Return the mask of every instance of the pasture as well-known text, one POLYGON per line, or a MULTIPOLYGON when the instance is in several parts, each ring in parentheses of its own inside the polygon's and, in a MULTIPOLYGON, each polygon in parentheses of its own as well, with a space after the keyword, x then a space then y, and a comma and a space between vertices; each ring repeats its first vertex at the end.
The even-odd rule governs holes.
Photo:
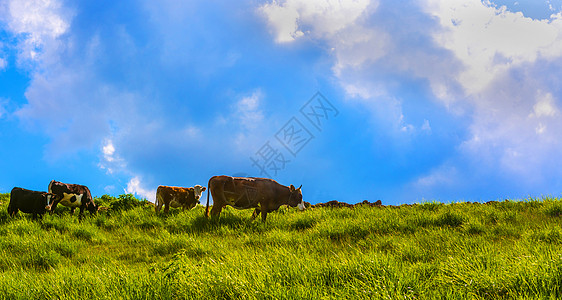
POLYGON ((464 203, 446 204, 431 202, 410 206, 391 207, 319 208, 304 211, 283 207, 277 212, 269 214, 266 223, 249 220, 253 210, 224 209, 219 219, 205 219, 203 205, 186 212, 173 208, 168 215, 155 215, 153 206, 129 195, 95 198, 96 203, 112 208, 92 217, 87 213, 82 223, 61 206, 54 215, 45 215, 42 220, 33 221, 30 216, 21 213, 15 218, 10 218, 6 212, 10 194, 0 194, 0 299, 435 299, 560 298, 562 294, 562 200, 550 198, 505 201, 486 204, 464 203))

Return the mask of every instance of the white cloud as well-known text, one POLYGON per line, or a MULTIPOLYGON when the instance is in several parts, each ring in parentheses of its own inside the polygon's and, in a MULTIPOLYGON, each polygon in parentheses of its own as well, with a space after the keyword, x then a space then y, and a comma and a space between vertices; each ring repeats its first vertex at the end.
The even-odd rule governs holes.
POLYGON ((347 1, 329 0, 287 0, 280 2, 274 1, 270 3, 263 5, 260 9, 266 16, 276 36, 275 40, 279 43, 291 42, 306 35, 311 35, 315 38, 333 35, 340 30, 355 22, 363 13, 367 7, 371 4, 371 0, 351 0, 347 1))
MULTIPOLYGON (((0 41, 0 71, 4 70, 8 65, 7 57, 5 53, 4 52, 5 45, 0 41)), ((0 25, 2 21, 2 15, 4 15, 1 4, 0 7, 0 25)))
POLYGON ((427 1, 426 11, 437 18, 442 29, 433 31, 433 38, 441 46, 449 50, 465 67, 458 72, 450 74, 463 88, 463 92, 455 95, 472 106, 473 121, 469 128, 471 136, 459 146, 459 154, 475 164, 469 172, 481 173, 486 176, 498 176, 510 182, 517 182, 517 189, 533 188, 533 184, 549 181, 553 167, 562 165, 562 161, 552 154, 562 146, 556 135, 562 130, 562 122, 553 117, 559 115, 558 100, 553 96, 557 86, 548 84, 552 72, 548 63, 559 61, 562 56, 562 26, 560 13, 545 20, 537 20, 525 17, 521 12, 510 12, 504 7, 497 8, 479 0, 467 1, 427 1), (496 166, 495 175, 490 174, 490 166, 496 166))
POLYGON ((540 117, 545 116, 552 117, 557 115, 559 111, 557 107, 554 99, 551 93, 542 94, 539 90, 537 97, 536 103, 533 107, 533 111, 530 115, 530 117, 540 117))
POLYGON ((385 32, 374 27, 364 26, 361 18, 377 10, 379 2, 367 0, 339 1, 333 0, 288 0, 281 2, 274 1, 268 4, 263 5, 260 9, 266 17, 276 36, 275 40, 280 43, 292 42, 299 38, 306 36, 312 39, 328 40, 328 45, 337 61, 334 70, 337 74, 345 67, 359 67, 364 63, 376 61, 388 51, 389 38, 385 32))
POLYGON ((60 2, 56 0, 12 0, 5 4, 2 18, 7 24, 7 29, 20 38, 18 46, 20 63, 34 63, 44 58, 45 54, 55 51, 62 45, 56 40, 68 31, 73 16, 72 12, 62 6, 60 2))
POLYGON ((479 0, 427 0, 426 11, 438 20, 443 30, 433 32, 433 37, 438 44, 454 53, 457 58, 464 64, 465 70, 459 74, 458 80, 463 86, 468 94, 475 94, 482 91, 496 78, 513 67, 529 62, 533 62, 539 57, 553 58, 562 55, 562 14, 553 15, 550 20, 537 20, 525 17, 521 12, 510 12, 504 7, 497 8, 479 0))
POLYGON ((263 113, 260 109, 260 103, 263 98, 262 91, 258 90, 254 92, 249 96, 244 97, 236 103, 236 113, 235 118, 237 118, 243 127, 247 129, 253 129, 259 126, 263 119, 264 118, 263 113))
POLYGON ((216 122, 217 127, 229 128, 234 134, 225 138, 235 145, 237 155, 252 153, 271 136, 265 136, 271 134, 273 123, 268 121, 264 112, 265 95, 259 87, 251 92, 242 94, 235 97, 235 101, 231 106, 231 113, 225 116, 219 116, 216 122))
POLYGON ((8 5, 9 7, 10 19, 9 28, 16 33, 29 33, 32 40, 42 43, 42 38, 46 37, 55 38, 65 33, 69 26, 67 21, 61 16, 61 2, 54 0, 19 0, 15 1, 10 1, 8 5))
POLYGON ((418 3, 406 3, 403 10, 390 3, 381 3, 377 1, 320 1, 292 0, 281 2, 274 1, 260 8, 265 13, 277 39, 281 36, 292 37, 297 30, 303 31, 308 38, 321 42, 332 56, 334 60, 332 70, 349 97, 361 99, 376 115, 387 121, 389 125, 405 133, 415 133, 410 124, 403 124, 402 103, 404 99, 397 99, 392 90, 397 83, 391 82, 396 74, 404 74, 416 78, 427 78, 433 90, 439 93, 442 98, 451 101, 456 92, 457 84, 451 74, 459 68, 459 64, 450 60, 450 53, 424 45, 432 43, 429 33, 433 28, 431 24, 420 16, 418 3), (278 22, 267 13, 273 8, 296 11, 298 16, 295 29, 288 31, 281 26, 277 26, 278 22))
POLYGON ((461 154, 481 164, 481 169, 488 169, 492 166, 497 166, 495 172, 510 181, 519 183, 517 188, 527 187, 531 188, 533 183, 549 182, 553 171, 562 167, 562 160, 555 154, 562 145, 558 137, 559 133, 562 129, 562 120, 553 116, 558 115, 557 100, 551 94, 537 91, 533 79, 534 75, 529 73, 529 77, 517 78, 507 76, 495 80, 493 85, 482 94, 483 99, 477 99, 472 123, 470 127, 470 138, 463 142, 459 148, 461 154))
POLYGON ((432 132, 431 131, 431 127, 429 121, 426 119, 425 118, 422 127, 421 125, 421 130, 424 131, 432 132))
POLYGON ((544 124, 540 123, 539 123, 537 127, 535 129, 535 133, 536 131, 537 135, 545 133, 546 127, 544 124))
POLYGON ((440 166, 435 169, 430 171, 427 175, 423 175, 417 179, 413 184, 413 188, 424 190, 430 190, 437 187, 450 186, 458 184, 458 180, 459 174, 458 170, 454 166, 447 164, 443 164, 445 165, 440 166))
POLYGON ((115 192, 116 187, 113 185, 108 185, 104 187, 104 191, 105 193, 110 194, 114 192, 115 192))
POLYGON ((276 40, 278 43, 282 43, 294 41, 295 39, 304 35, 302 31, 298 30, 298 26, 297 22, 299 15, 296 9, 287 7, 279 6, 276 2, 271 4, 267 4, 262 7, 263 12, 268 16, 270 22, 274 28, 276 32, 276 40))
POLYGON ((3 98, 0 98, 0 119, 1 119, 7 114, 7 110, 8 100, 3 98))
POLYGON ((112 140, 112 139, 107 138, 104 143, 101 150, 102 157, 98 165, 101 169, 106 170, 108 174, 113 174, 117 172, 123 172, 126 168, 126 164, 124 160, 116 154, 116 150, 112 140))
MULTIPOLYGON (((440 182, 447 186, 447 177, 453 173, 455 180, 478 180, 487 176, 496 176, 510 182, 523 182, 516 188, 529 187, 545 178, 554 165, 562 165, 562 159, 551 159, 562 145, 556 134, 562 131, 562 122, 555 117, 559 115, 559 80, 553 80, 562 59, 562 13, 552 15, 549 19, 539 20, 528 18, 519 12, 512 12, 503 7, 494 7, 488 1, 472 0, 431 0, 402 4, 386 2, 353 6, 354 10, 336 9, 325 11, 322 6, 296 1, 275 2, 261 7, 268 19, 276 41, 292 42, 299 39, 298 34, 320 42, 333 57, 332 69, 336 78, 349 96, 364 104, 373 113, 373 119, 391 124, 394 136, 425 132, 434 129, 425 120, 419 130, 403 121, 409 119, 402 107, 409 101, 419 101, 412 98, 399 98, 392 93, 403 78, 425 81, 435 97, 451 114, 470 118, 468 137, 457 145, 457 157, 419 178, 417 186, 427 185, 440 182), (267 12, 273 8, 294 12, 283 26, 267 12), (348 16, 341 22, 339 16, 348 16), (470 176, 471 172, 483 177, 470 176)), ((378 128, 386 128, 375 122, 378 128)), ((318 1, 325 4, 329 1, 318 1)))
POLYGON ((156 190, 154 189, 149 189, 147 188, 142 184, 139 176, 135 176, 127 183, 127 187, 125 189, 125 193, 129 194, 133 194, 139 196, 148 200, 154 203, 155 202, 156 194, 156 190))
POLYGON ((332 70, 342 86, 350 96, 364 102, 368 109, 392 131, 400 134, 413 132, 413 126, 404 122, 404 117, 402 113, 402 101, 389 93, 384 83, 373 80, 372 66, 394 49, 392 38, 387 32, 371 22, 367 25, 369 18, 376 13, 379 6, 379 1, 343 1, 321 0, 314 1, 302 0, 289 0, 281 2, 274 1, 259 8, 264 12, 278 42, 282 41, 287 42, 295 40, 298 32, 303 32, 307 38, 325 43, 334 60, 332 70), (276 18, 278 11, 293 12, 291 20, 276 18))
POLYGON ((115 161, 114 160, 113 154, 115 153, 115 149, 111 141, 112 140, 108 140, 106 145, 104 147, 103 145, 102 151, 106 160, 109 162, 115 161))

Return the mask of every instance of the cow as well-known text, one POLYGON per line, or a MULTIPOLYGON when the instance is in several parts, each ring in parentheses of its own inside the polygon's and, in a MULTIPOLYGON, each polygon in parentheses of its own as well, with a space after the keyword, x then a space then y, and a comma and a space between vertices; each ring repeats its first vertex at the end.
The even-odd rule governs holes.
POLYGON ((58 196, 50 193, 30 190, 18 187, 14 187, 11 191, 10 196, 10 201, 8 207, 8 214, 13 217, 20 211, 33 214, 33 219, 37 219, 38 214, 41 218, 46 212, 51 210, 51 206, 53 202, 59 200, 58 196))
POLYGON ((304 206, 301 189, 302 185, 297 189, 293 185, 287 186, 281 185, 274 180, 265 178, 247 177, 234 177, 221 175, 223 176, 212 176, 209 181, 205 216, 209 217, 209 195, 213 196, 213 205, 211 211, 211 216, 219 216, 223 207, 229 205, 237 209, 244 209, 255 208, 252 218, 253 221, 261 212, 262 221, 266 222, 267 213, 275 211, 282 205, 287 205, 291 207, 297 207, 302 210, 304 206))
POLYGON ((195 185, 194 187, 190 187, 186 188, 182 187, 162 186, 158 186, 156 194, 155 210, 158 214, 163 204, 164 206, 164 213, 168 213, 170 207, 176 208, 181 207, 185 210, 194 208, 198 204, 200 203, 199 199, 200 199, 202 192, 206 190, 206 188, 199 185, 195 185))
POLYGON ((71 214, 78 206, 80 208, 79 219, 83 218, 84 210, 88 210, 91 214, 95 214, 99 208, 94 202, 89 189, 85 185, 71 184, 67 184, 53 180, 49 183, 48 190, 49 192, 58 196, 59 200, 54 202, 51 208, 51 212, 55 210, 58 203, 71 208, 71 214))

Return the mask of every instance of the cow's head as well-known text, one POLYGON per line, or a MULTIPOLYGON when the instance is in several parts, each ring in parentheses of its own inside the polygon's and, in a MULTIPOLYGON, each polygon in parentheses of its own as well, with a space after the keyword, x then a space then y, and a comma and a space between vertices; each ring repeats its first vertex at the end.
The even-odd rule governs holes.
POLYGON ((203 187, 199 185, 195 185, 193 188, 195 200, 196 200, 198 205, 200 202, 199 200, 202 194, 206 189, 206 187, 203 187))
POLYGON ((57 194, 47 193, 45 195, 47 201, 46 202, 47 204, 44 210, 51 211, 53 204, 61 200, 59 196, 57 194))
POLYGON ((305 209, 304 208, 304 204, 301 190, 302 184, 299 188, 295 188, 292 184, 289 188, 291 194, 290 195, 288 205, 292 207, 297 207, 301 210, 305 209))
POLYGON ((86 202, 86 209, 92 214, 96 214, 99 208, 99 206, 95 204, 93 200, 86 202))

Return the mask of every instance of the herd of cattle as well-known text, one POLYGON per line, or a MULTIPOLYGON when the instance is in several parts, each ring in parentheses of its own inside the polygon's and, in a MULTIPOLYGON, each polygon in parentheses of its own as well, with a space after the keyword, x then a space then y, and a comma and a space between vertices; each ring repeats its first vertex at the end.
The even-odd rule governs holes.
MULTIPOLYGON (((210 212, 211 216, 218 216, 223 208, 228 205, 238 209, 244 209, 255 208, 252 219, 260 215, 264 223, 268 213, 276 210, 282 205, 304 209, 301 187, 296 188, 292 185, 284 186, 271 179, 250 177, 233 177, 224 175, 211 177, 207 187, 197 185, 188 188, 165 186, 157 187, 155 209, 157 214, 164 205, 164 213, 168 212, 170 207, 176 208, 191 209, 197 205, 202 194, 208 188, 205 216, 209 217, 209 196, 213 196, 213 204, 210 212)), ((78 207, 80 208, 79 218, 83 217, 84 210, 88 210, 91 214, 95 214, 99 208, 94 201, 87 186, 75 184, 68 184, 52 180, 49 184, 47 192, 34 191, 16 187, 11 190, 8 214, 13 217, 19 211, 32 214, 34 219, 48 212, 53 212, 57 205, 60 204, 71 208, 72 212, 78 207)))

